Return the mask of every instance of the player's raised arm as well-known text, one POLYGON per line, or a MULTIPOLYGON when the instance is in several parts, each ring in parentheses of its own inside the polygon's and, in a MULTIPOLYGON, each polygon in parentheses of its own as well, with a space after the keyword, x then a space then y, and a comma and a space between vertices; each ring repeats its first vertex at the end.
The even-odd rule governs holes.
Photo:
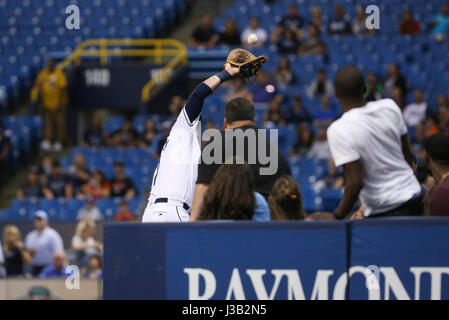
POLYGON ((201 112, 203 105, 204 99, 208 96, 222 83, 227 80, 228 80, 239 73, 239 68, 232 67, 228 62, 225 66, 225 70, 215 75, 210 77, 197 86, 189 97, 185 106, 185 110, 190 122, 192 122, 198 118, 201 112))

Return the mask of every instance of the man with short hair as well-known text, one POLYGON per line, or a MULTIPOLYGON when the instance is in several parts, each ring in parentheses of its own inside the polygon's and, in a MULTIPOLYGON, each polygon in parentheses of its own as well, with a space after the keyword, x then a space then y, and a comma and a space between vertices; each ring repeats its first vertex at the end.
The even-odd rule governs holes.
POLYGON ((429 215, 434 216, 449 216, 449 135, 442 133, 437 133, 426 139, 423 143, 426 154, 425 160, 431 172, 436 184, 436 188, 432 191, 432 195, 430 196, 429 211, 429 215))
POLYGON ((256 127, 254 106, 250 101, 244 98, 236 98, 227 103, 225 109, 224 130, 220 132, 221 146, 221 155, 219 163, 214 162, 208 165, 204 160, 206 155, 205 151, 214 144, 215 138, 210 140, 203 146, 202 153, 202 161, 198 166, 198 176, 195 188, 191 216, 191 220, 198 219, 204 197, 209 185, 213 179, 220 166, 229 158, 226 156, 241 158, 249 164, 252 170, 254 176, 255 190, 267 198, 276 180, 282 175, 291 175, 291 170, 287 161, 280 151, 276 148, 270 149, 270 139, 263 135, 259 135, 256 127), (242 135, 249 135, 253 132, 256 139, 257 139, 256 146, 260 145, 259 139, 263 139, 266 146, 266 152, 273 152, 277 162, 277 169, 274 174, 261 174, 261 168, 267 167, 271 164, 262 164, 258 156, 258 151, 254 149, 252 150, 249 144, 249 139, 243 139, 243 150, 237 151, 235 135, 239 134, 239 130, 242 135), (255 164, 248 160, 255 157, 255 164), (256 152, 256 154, 250 154, 250 151, 256 152))
MULTIPOLYGON (((400 110, 393 100, 387 99, 366 103, 364 97, 366 90, 364 77, 361 71, 353 66, 347 66, 340 69, 335 77, 334 84, 336 95, 345 113, 329 127, 327 133, 331 153, 337 167, 343 166, 345 181, 344 195, 339 205, 333 215, 327 217, 331 219, 343 219, 349 215, 359 196, 362 204, 365 208, 364 217, 409 216, 418 216, 423 214, 423 195, 421 187, 413 172, 414 160, 407 134, 407 129, 400 110)), ((323 218, 319 213, 316 218, 323 218)))
POLYGON ((209 47, 213 46, 217 43, 218 39, 218 35, 213 25, 213 17, 210 13, 206 13, 202 18, 201 26, 200 24, 193 32, 189 41, 189 47, 209 47))
POLYGON ((422 91, 419 89, 414 92, 414 103, 411 103, 408 105, 406 107, 403 114, 405 122, 409 126, 416 127, 420 123, 426 118, 427 104, 424 100, 424 96, 422 91))
POLYGON ((40 278, 65 278, 69 276, 72 273, 67 271, 66 260, 66 256, 65 252, 62 250, 60 251, 56 251, 53 255, 53 264, 49 265, 42 270, 39 275, 40 278))
POLYGON ((34 217, 34 225, 36 229, 30 232, 25 239, 25 246, 32 257, 32 275, 35 276, 39 275, 44 268, 52 263, 53 256, 54 252, 63 250, 63 241, 60 235, 52 228, 48 224, 48 217, 45 211, 40 210, 35 212, 34 217))
POLYGON ((123 162, 115 162, 114 165, 114 170, 115 176, 110 182, 111 187, 111 191, 110 196, 113 197, 123 197, 127 199, 133 199, 136 195, 136 191, 133 180, 127 176, 125 172, 125 167, 123 162))
POLYGON ((329 23, 328 30, 328 34, 333 35, 347 35, 352 33, 351 23, 352 22, 345 17, 344 7, 340 4, 336 5, 334 10, 335 16, 333 20, 329 23))

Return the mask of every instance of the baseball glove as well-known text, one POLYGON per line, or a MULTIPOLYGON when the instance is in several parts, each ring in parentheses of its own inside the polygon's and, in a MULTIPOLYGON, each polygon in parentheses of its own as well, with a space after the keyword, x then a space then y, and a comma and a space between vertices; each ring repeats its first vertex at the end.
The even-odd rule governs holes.
POLYGON ((231 66, 239 68, 240 72, 239 75, 245 78, 249 78, 253 76, 257 76, 257 72, 261 69, 262 65, 268 60, 267 57, 263 56, 256 57, 255 55, 248 51, 240 48, 236 48, 231 51, 228 56, 226 62, 227 63, 231 64, 231 66))

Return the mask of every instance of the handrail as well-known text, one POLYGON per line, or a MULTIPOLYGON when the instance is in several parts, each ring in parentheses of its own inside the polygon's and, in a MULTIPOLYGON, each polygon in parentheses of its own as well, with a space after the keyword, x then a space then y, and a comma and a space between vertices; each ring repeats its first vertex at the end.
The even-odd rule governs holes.
POLYGON ((184 44, 177 40, 173 39, 90 39, 79 44, 72 54, 59 64, 57 68, 64 69, 72 64, 79 65, 83 57, 99 57, 102 65, 107 64, 109 57, 119 56, 136 57, 154 57, 154 61, 156 65, 162 65, 164 56, 172 58, 155 77, 145 84, 142 90, 142 102, 148 102, 150 98, 150 93, 153 88, 160 83, 164 83, 168 80, 171 73, 178 65, 187 65, 187 50, 184 44), (120 47, 128 47, 131 46, 133 48, 122 48, 120 47))

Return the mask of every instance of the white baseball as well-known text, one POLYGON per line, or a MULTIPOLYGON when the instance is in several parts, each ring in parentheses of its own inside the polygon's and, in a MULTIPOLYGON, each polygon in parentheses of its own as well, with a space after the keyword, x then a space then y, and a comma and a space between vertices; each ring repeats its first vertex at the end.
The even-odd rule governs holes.
POLYGON ((258 40, 258 38, 256 34, 255 33, 251 33, 248 37, 247 41, 249 45, 256 43, 258 40))

